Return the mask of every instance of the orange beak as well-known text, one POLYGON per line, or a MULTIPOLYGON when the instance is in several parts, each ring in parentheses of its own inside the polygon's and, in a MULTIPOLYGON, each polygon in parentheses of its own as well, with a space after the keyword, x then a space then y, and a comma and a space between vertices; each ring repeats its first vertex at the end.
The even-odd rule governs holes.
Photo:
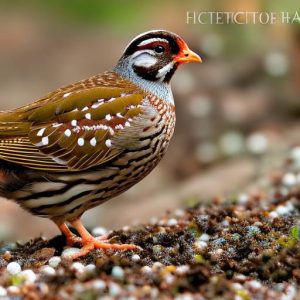
POLYGON ((202 60, 199 55, 196 54, 196 53, 189 49, 187 45, 185 45, 185 48, 179 53, 175 59, 175 61, 181 64, 181 63, 196 62, 202 63, 202 60))

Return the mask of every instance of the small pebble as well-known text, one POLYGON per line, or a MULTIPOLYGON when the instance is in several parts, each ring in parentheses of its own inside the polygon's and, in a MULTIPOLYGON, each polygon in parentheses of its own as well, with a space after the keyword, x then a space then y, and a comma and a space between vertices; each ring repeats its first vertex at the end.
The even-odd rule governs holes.
POLYGON ((281 300, 292 300, 296 299, 297 290, 295 286, 294 285, 290 285, 286 288, 285 295, 281 297, 281 300))
POLYGON ((297 179, 295 175, 296 174, 291 173, 287 173, 283 176, 282 181, 282 183, 287 186, 292 186, 296 184, 297 183, 297 179))
POLYGON ((89 278, 93 277, 94 274, 95 276, 96 270, 96 266, 94 264, 90 264, 82 268, 81 267, 77 268, 76 275, 75 273, 76 278, 80 280, 80 281, 84 281, 88 279, 89 278))
POLYGON ((162 263, 158 262, 154 262, 152 266, 152 270, 155 271, 157 271, 163 268, 164 266, 162 263))
POLYGON ((15 262, 12 262, 8 264, 6 270, 7 268, 8 273, 12 274, 10 275, 15 275, 21 272, 21 267, 19 263, 15 262))
POLYGON ((194 245, 196 248, 196 249, 200 250, 204 250, 208 245, 206 242, 202 241, 196 241, 194 244, 194 245))
POLYGON ((254 236, 260 233, 261 231, 259 230, 261 229, 256 226, 246 226, 247 234, 247 236, 254 236))
POLYGON ((222 245, 226 243, 226 240, 223 238, 219 238, 214 240, 213 241, 214 246, 215 245, 219 245, 217 246, 222 245))
POLYGON ((132 255, 131 259, 132 257, 132 261, 136 262, 140 260, 141 259, 139 255, 137 254, 133 254, 135 255, 132 255))
POLYGON ((126 232, 130 230, 130 226, 126 225, 127 226, 123 226, 122 229, 122 230, 126 232))
POLYGON ((84 267, 84 272, 90 275, 94 275, 96 272, 96 266, 93 264, 89 264, 84 267))
POLYGON ((26 283, 34 283, 36 281, 37 277, 37 276, 32 270, 26 269, 28 270, 25 270, 21 272, 20 272, 18 276, 22 278, 23 278, 26 283))
POLYGON ((243 281, 244 281, 248 278, 244 275, 242 274, 238 274, 234 276, 234 279, 236 280, 243 281))
POLYGON ((7 292, 6 289, 1 286, 0 287, 0 297, 4 297, 7 296, 7 292))
POLYGON ((51 266, 53 268, 57 268, 58 266, 61 262, 61 258, 58 256, 52 256, 54 257, 50 258, 48 262, 49 266, 51 266))
MULTIPOLYGON (((296 176, 297 184, 300 184, 300 174, 299 172, 296 176)), ((299 159, 299 161, 300 161, 300 160, 299 159)))
POLYGON ((36 287, 40 293, 44 294, 45 295, 49 293, 49 288, 48 284, 47 284, 43 282, 38 282, 37 284, 36 282, 36 287))
POLYGON ((87 280, 88 276, 84 271, 79 271, 75 273, 75 276, 78 280, 83 281, 87 280))
POLYGON ((189 271, 190 269, 191 268, 187 265, 181 265, 176 268, 176 273, 179 275, 183 275, 189 271))
POLYGON ((17 286, 10 286, 7 288, 7 292, 10 294, 16 294, 14 295, 20 294, 20 288, 17 286))
POLYGON ((74 248, 70 247, 72 248, 67 248, 62 252, 61 257, 63 258, 67 258, 67 259, 69 258, 73 255, 79 252, 81 250, 78 248, 74 248))
POLYGON ((113 282, 112 281, 109 285, 109 294, 111 297, 115 297, 119 295, 121 293, 121 289, 119 285, 113 282))
POLYGON ((96 237, 102 236, 107 234, 108 232, 108 230, 106 228, 102 227, 97 227, 92 230, 92 235, 96 237))
POLYGON ((236 290, 240 290, 244 288, 243 287, 240 283, 232 283, 232 288, 236 290))
POLYGON ((7 261, 11 259, 12 257, 11 252, 9 251, 5 251, 5 253, 3 255, 3 259, 7 260, 7 261))
POLYGON ((221 222, 221 223, 223 227, 229 227, 230 224, 228 220, 227 221, 226 219, 221 222))
POLYGON ((176 226, 178 223, 176 219, 174 218, 172 218, 168 220, 167 225, 170 226, 176 226))
POLYGON ((56 273, 55 269, 53 267, 46 265, 42 267, 41 270, 40 270, 42 274, 49 276, 54 276, 56 273))
POLYGON ((145 266, 141 268, 141 271, 144 273, 152 273, 152 268, 149 267, 149 266, 145 266))
POLYGON ((222 254, 224 250, 220 248, 216 250, 215 253, 219 255, 221 255, 222 254))
POLYGON ((267 138, 264 134, 258 133, 252 133, 247 139, 247 148, 251 154, 261 154, 265 153, 268 147, 268 142, 267 138))
POLYGON ((100 279, 96 279, 98 280, 94 280, 92 283, 92 288, 98 290, 104 290, 106 287, 106 282, 100 279))
POLYGON ((74 264, 73 262, 70 268, 71 271, 76 272, 83 272, 85 267, 82 263, 78 262, 74 262, 74 264))
POLYGON ((215 251, 210 252, 211 258, 213 261, 218 260, 224 251, 223 249, 219 248, 220 249, 216 249, 215 251))
POLYGON ((199 237, 200 242, 201 241, 208 242, 209 241, 210 237, 208 234, 204 233, 199 237))
POLYGON ((296 147, 291 150, 290 157, 294 160, 300 160, 300 146, 299 146, 297 147, 296 147))
POLYGON ((119 266, 114 266, 112 269, 111 275, 116 278, 122 280, 124 277, 124 272, 123 268, 122 268, 119 266))
POLYGON ((271 211, 269 214, 269 217, 272 219, 280 217, 279 216, 277 212, 275 211, 271 211))
POLYGON ((174 300, 194 300, 195 298, 195 297, 188 293, 183 293, 185 294, 180 294, 175 297, 174 300))
POLYGON ((171 274, 167 274, 164 278, 164 281, 169 285, 171 285, 175 282, 176 278, 175 276, 171 274))
POLYGON ((74 288, 75 293, 79 294, 84 292, 85 290, 85 286, 84 288, 83 284, 79 283, 77 283, 73 285, 73 290, 74 288))
POLYGON ((175 214, 177 217, 181 217, 185 215, 185 214, 184 210, 180 209, 176 209, 175 212, 175 214))
POLYGON ((238 203, 243 205, 248 203, 249 199, 248 195, 246 194, 240 194, 238 197, 238 203))
POLYGON ((255 280, 250 280, 252 281, 248 281, 246 284, 250 287, 254 289, 260 289, 262 285, 259 281, 255 280))
POLYGON ((286 215, 293 211, 295 209, 293 204, 289 202, 287 203, 285 204, 287 205, 280 205, 276 208, 276 212, 281 216, 286 215))
POLYGON ((233 233, 232 236, 232 240, 236 241, 240 240, 241 236, 241 235, 237 233, 233 233))

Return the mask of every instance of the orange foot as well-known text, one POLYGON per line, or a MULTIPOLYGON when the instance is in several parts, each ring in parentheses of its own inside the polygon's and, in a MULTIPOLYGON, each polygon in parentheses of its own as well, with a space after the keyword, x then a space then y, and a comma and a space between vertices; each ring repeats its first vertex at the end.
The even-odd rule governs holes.
POLYGON ((76 243, 82 244, 82 247, 79 252, 70 255, 71 259, 76 259, 82 256, 86 255, 91 251, 95 249, 102 249, 125 250, 141 250, 140 247, 133 244, 112 244, 108 243, 107 236, 103 236, 95 238, 89 233, 81 223, 82 222, 78 219, 70 223, 77 230, 81 238, 73 234, 69 229, 66 224, 59 225, 59 227, 62 232, 66 237, 67 243, 69 245, 73 245, 76 243))

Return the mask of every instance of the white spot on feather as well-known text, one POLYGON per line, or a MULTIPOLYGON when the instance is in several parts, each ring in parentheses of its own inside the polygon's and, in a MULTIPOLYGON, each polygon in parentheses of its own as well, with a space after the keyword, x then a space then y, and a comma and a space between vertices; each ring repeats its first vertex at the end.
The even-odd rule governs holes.
POLYGON ((109 149, 112 145, 112 143, 110 139, 107 139, 105 142, 105 144, 109 149))
POLYGON ((130 124, 127 120, 124 125, 126 126, 124 127, 130 127, 130 124))
POLYGON ((121 113, 117 113, 116 115, 117 117, 122 118, 123 117, 121 113))
POLYGON ((49 144, 49 140, 48 135, 47 137, 43 137, 42 140, 42 145, 46 146, 47 145, 49 144))
POLYGON ((110 134, 113 135, 114 135, 115 132, 114 131, 110 126, 109 128, 110 134))
POLYGON ((96 138, 95 137, 91 139, 90 142, 91 146, 95 147, 97 143, 96 138))
POLYGON ((70 137, 72 133, 70 129, 66 129, 64 133, 66 135, 64 136, 70 137))
POLYGON ((92 116, 91 118, 91 113, 87 113, 86 115, 85 113, 85 118, 88 119, 90 119, 91 121, 92 116))
POLYGON ((61 159, 56 157, 52 157, 53 160, 57 163, 62 165, 66 165, 67 163, 67 161, 61 159))
POLYGON ((76 127, 77 125, 77 120, 72 120, 71 123, 72 126, 76 127))
POLYGON ((77 143, 78 143, 79 146, 83 146, 85 142, 83 138, 79 138, 77 143))
POLYGON ((63 97, 64 98, 65 98, 72 94, 72 92, 68 92, 64 94, 63 97))
POLYGON ((46 128, 42 128, 38 131, 37 136, 43 136, 44 133, 46 128))
POLYGON ((106 120, 110 121, 112 118, 110 114, 107 114, 105 117, 106 120))
POLYGON ((87 106, 83 108, 82 111, 85 111, 89 109, 87 106))
POLYGON ((101 104, 102 103, 94 103, 91 107, 91 108, 95 109, 99 107, 101 104))

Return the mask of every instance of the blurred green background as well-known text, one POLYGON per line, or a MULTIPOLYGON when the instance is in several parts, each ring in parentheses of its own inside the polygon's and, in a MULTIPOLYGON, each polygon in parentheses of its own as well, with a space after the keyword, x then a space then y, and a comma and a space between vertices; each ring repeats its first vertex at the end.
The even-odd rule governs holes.
MULTIPOLYGON (((0 88, 1 110, 10 109, 30 102, 59 87, 113 68, 125 47, 136 35, 148 30, 160 28, 171 30, 182 36, 193 50, 202 56, 204 64, 183 66, 176 74, 173 80, 173 89, 177 110, 177 123, 176 132, 166 157, 155 171, 127 193, 87 213, 84 218, 89 227, 102 226, 115 228, 138 221, 147 222, 151 217, 161 215, 165 209, 173 209, 199 198, 203 199, 220 194, 234 194, 246 187, 269 166, 274 167, 281 163, 280 155, 286 153, 290 146, 299 144, 300 114, 300 26, 296 24, 290 25, 279 23, 275 25, 246 25, 186 24, 187 11, 266 11, 295 13, 300 5, 295 1, 268 0, 236 1, 200 0, 196 1, 87 1, 81 0, 23 1, 0 1, 0 88)), ((58 232, 50 221, 30 216, 12 203, 1 199, 0 206, 0 239, 26 239, 42 233, 49 237, 58 232)))

